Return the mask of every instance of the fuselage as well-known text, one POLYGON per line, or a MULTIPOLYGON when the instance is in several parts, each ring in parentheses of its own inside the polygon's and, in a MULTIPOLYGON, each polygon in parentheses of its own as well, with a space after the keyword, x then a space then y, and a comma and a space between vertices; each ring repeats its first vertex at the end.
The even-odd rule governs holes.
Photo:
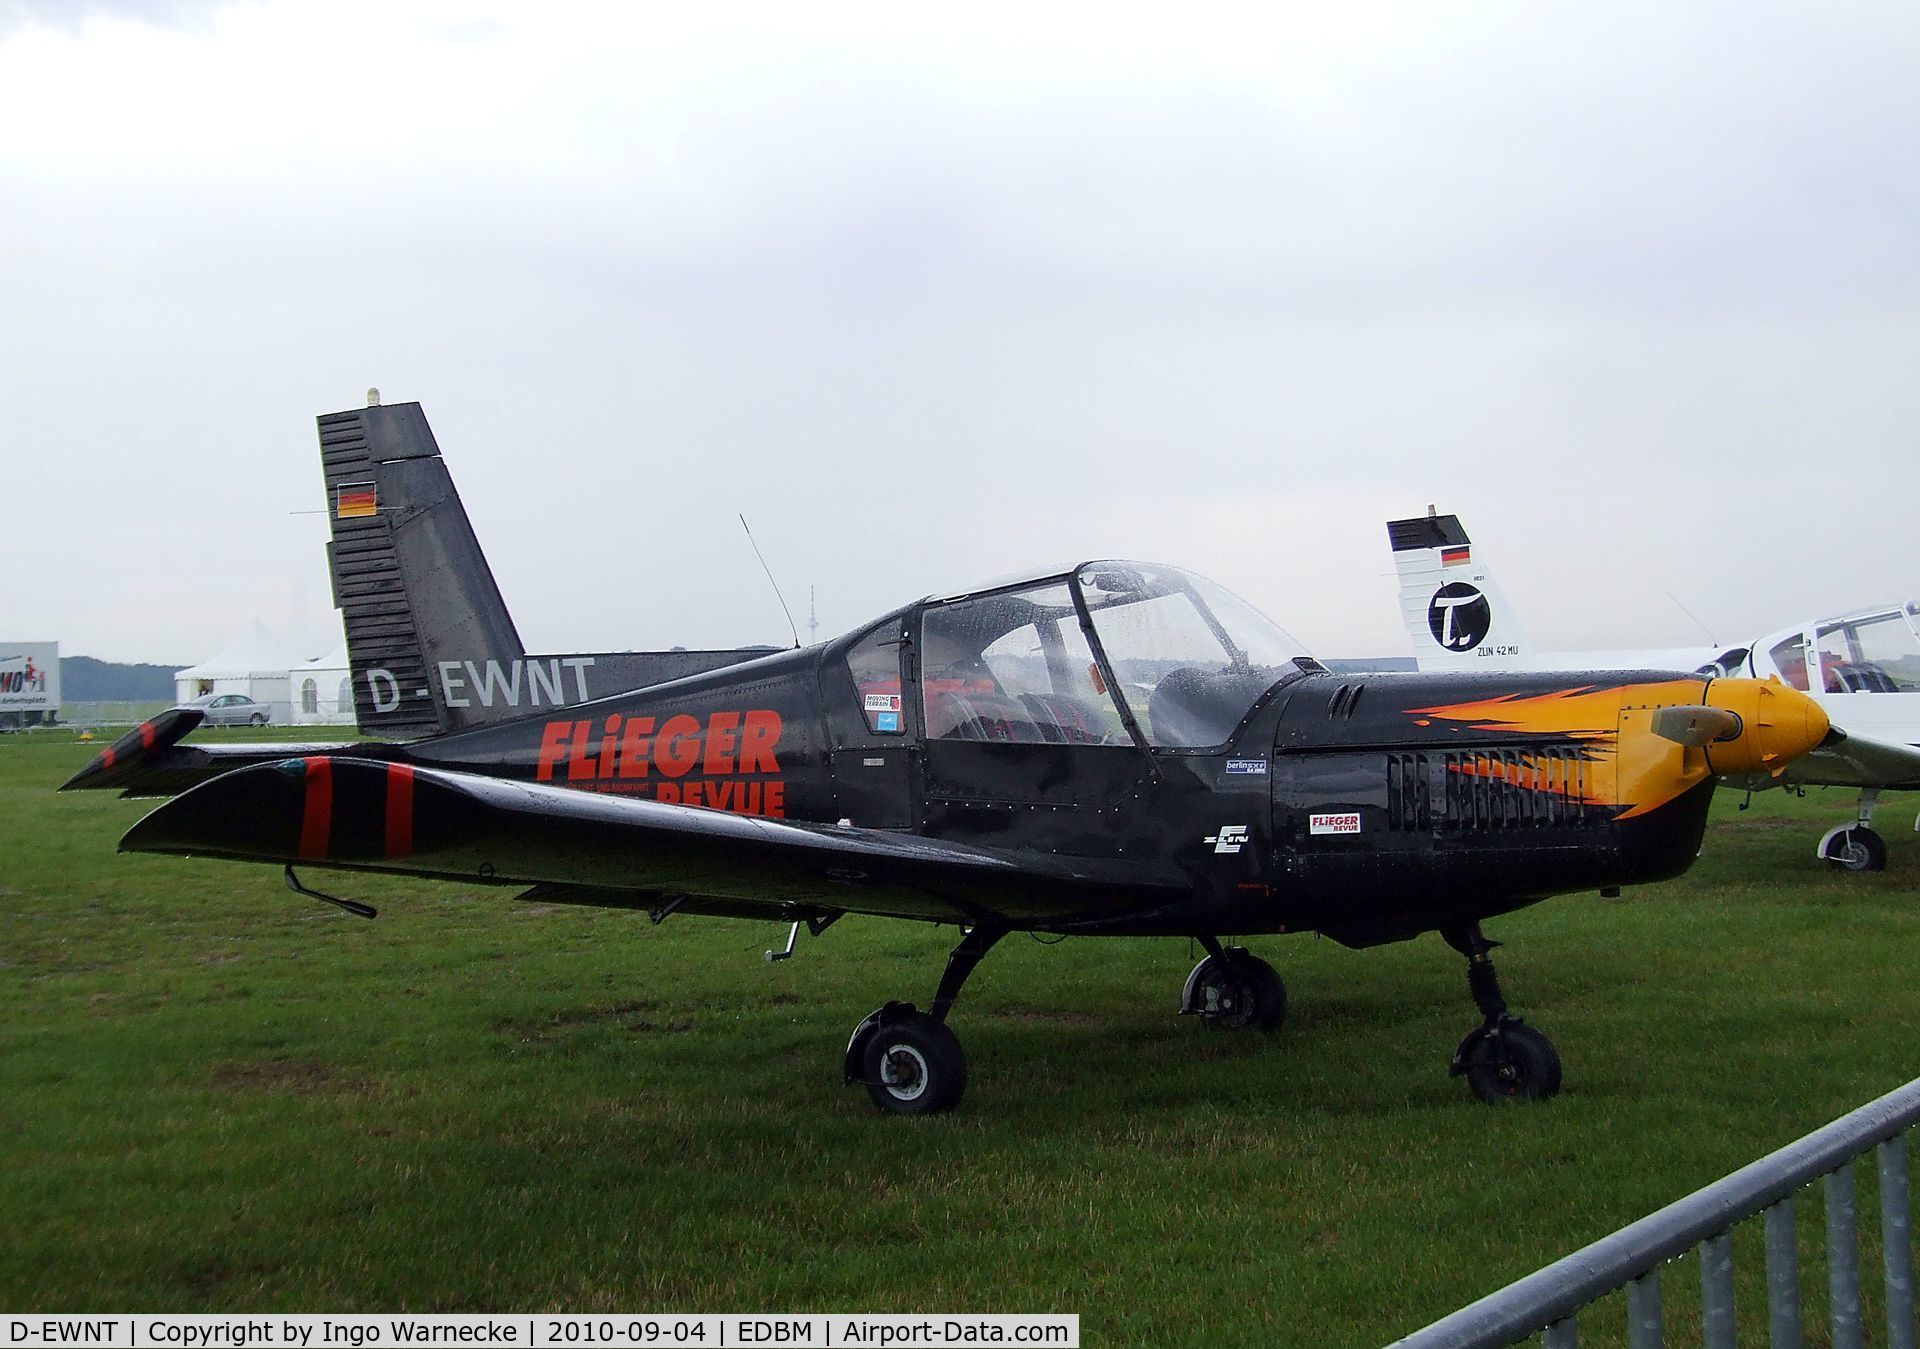
POLYGON ((179 743, 198 715, 177 710, 115 743, 68 785, 189 795, 140 823, 124 847, 538 885, 575 902, 786 917, 852 912, 1093 935, 1242 934, 1314 930, 1358 946, 1456 927, 1557 894, 1660 880, 1682 871, 1698 851, 1715 775, 1776 773, 1828 733, 1818 705, 1783 684, 1673 672, 1332 675, 1252 608, 1202 578, 1155 564, 1105 562, 905 607, 839 639, 564 708, 399 745, 195 747, 179 743), (746 828, 726 814, 786 823, 746 828))
POLYGON ((1102 901, 1039 884, 969 898, 1017 927, 1094 933, 1247 933, 1316 930, 1357 945, 1389 940, 1515 908, 1557 893, 1655 881, 1681 872, 1699 850, 1712 784, 1707 752, 1654 736, 1643 724, 1651 708, 1705 704, 1711 679, 1659 671, 1509 676, 1434 674, 1331 675, 1309 659, 1194 679, 1180 708, 1167 692, 1178 676, 1164 672, 1138 711, 1129 706, 1127 664, 1103 649, 1090 664, 1041 657, 1048 641, 1033 641, 1032 679, 1054 681, 1045 693, 1011 694, 1011 668, 941 666, 939 601, 923 601, 836 641, 534 717, 409 745, 414 763, 617 796, 793 820, 913 833, 1026 856, 1041 854, 1178 881, 1179 899, 1139 904, 1123 888, 1102 901), (1154 743, 1146 715, 1165 731, 1182 721, 1189 744, 1154 743), (1103 706, 1095 686, 1111 683, 1124 693, 1103 706))

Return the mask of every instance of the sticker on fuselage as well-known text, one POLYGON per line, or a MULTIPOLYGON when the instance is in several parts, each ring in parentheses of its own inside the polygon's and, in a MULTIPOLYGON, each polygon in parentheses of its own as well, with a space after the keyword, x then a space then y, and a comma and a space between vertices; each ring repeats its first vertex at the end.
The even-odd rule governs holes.
POLYGON ((901 694, 865 694, 864 699, 864 710, 870 712, 898 712, 902 707, 901 694))
POLYGON ((874 718, 874 729, 876 733, 898 734, 902 731, 901 720, 901 714, 898 710, 876 712, 874 718))
POLYGON ((1262 759, 1228 759, 1225 770, 1227 775, 1266 775, 1268 771, 1268 762, 1262 759))
POLYGON ((1214 845, 1213 851, 1217 854, 1237 854, 1248 840, 1248 825, 1229 825, 1221 827, 1216 835, 1206 837, 1203 842, 1214 845))
POLYGON ((1361 816, 1356 812, 1338 813, 1316 813, 1309 816, 1309 831, 1311 835, 1358 835, 1361 831, 1361 816))

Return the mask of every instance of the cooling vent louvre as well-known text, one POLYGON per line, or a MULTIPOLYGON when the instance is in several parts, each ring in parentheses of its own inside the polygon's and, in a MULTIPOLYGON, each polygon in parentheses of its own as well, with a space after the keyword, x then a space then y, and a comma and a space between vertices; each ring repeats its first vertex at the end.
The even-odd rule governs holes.
POLYGON ((1387 757, 1388 828, 1398 830, 1426 831, 1432 827, 1428 756, 1421 754, 1395 754, 1387 757))
POLYGON ((1591 767, 1576 746, 1519 750, 1452 751, 1437 755, 1406 753, 1388 755, 1386 765, 1388 828, 1396 830, 1477 833, 1591 825, 1606 819, 1605 809, 1589 803, 1591 767))

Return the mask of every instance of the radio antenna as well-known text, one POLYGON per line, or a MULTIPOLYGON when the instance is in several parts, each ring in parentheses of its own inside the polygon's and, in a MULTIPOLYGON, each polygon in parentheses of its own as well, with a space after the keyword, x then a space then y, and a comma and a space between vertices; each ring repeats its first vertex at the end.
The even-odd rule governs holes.
POLYGON ((1706 634, 1710 643, 1715 645, 1719 644, 1712 631, 1706 624, 1671 591, 1666 591, 1667 597, 1690 619, 1706 634))
POLYGON ((761 552, 742 513, 738 516, 744 532, 772 587, 789 624, 795 649, 800 648, 801 644, 798 639, 797 629, 790 611, 774 577, 761 552))

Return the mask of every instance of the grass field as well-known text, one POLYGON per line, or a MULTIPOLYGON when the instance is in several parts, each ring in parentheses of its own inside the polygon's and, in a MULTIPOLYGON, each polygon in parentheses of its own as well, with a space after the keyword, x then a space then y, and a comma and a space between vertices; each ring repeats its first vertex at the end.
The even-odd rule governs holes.
MULTIPOLYGON (((147 805, 52 789, 93 751, 56 732, 0 739, 0 1306, 10 1310, 1077 1311, 1087 1344, 1368 1345, 1392 1339, 1920 1074, 1920 852, 1904 797, 1881 815, 1892 861, 1881 876, 1830 876, 1811 858, 1814 839, 1851 808, 1843 794, 1720 800, 1703 859, 1683 880, 1610 899, 1568 897, 1492 922, 1509 1000, 1560 1045, 1567 1088, 1547 1105, 1488 1109, 1444 1069, 1473 1016, 1459 959, 1435 937, 1361 953, 1307 937, 1253 942, 1289 979, 1293 1018, 1270 1040, 1213 1031, 1171 1013, 1194 954, 1179 940, 1008 941, 983 964, 954 1017, 973 1077, 959 1113, 925 1121, 883 1117, 838 1080, 839 1054, 855 1021, 888 998, 929 999, 954 930, 849 918, 778 966, 760 956, 785 935, 773 925, 520 905, 508 893, 316 873, 311 881, 382 907, 372 924, 287 893, 271 868, 114 854, 114 839, 147 805)), ((1800 1218, 1809 1322, 1824 1319, 1819 1203, 1810 1196, 1800 1218)), ((1743 1331, 1765 1335, 1756 1229, 1738 1235, 1743 1331)), ((1698 1282, 1689 1260, 1668 1277, 1670 1343, 1693 1343, 1698 1282)), ((1862 1229, 1877 1270, 1875 1186, 1862 1176, 1862 1229)), ((1585 1344, 1618 1336, 1616 1307, 1582 1324, 1585 1344)))

